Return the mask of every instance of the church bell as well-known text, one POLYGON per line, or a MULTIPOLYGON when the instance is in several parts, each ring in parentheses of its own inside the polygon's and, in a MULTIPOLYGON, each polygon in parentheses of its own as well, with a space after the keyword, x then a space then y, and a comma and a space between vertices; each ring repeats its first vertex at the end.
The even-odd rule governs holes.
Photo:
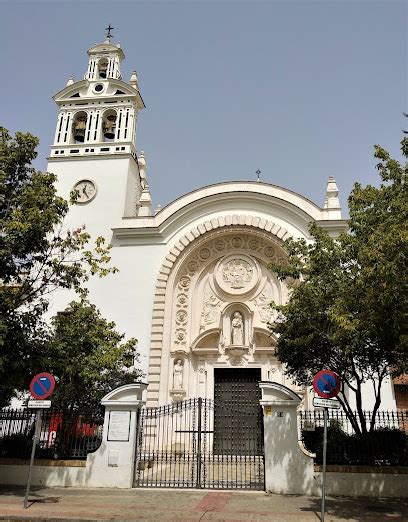
POLYGON ((85 137, 86 121, 86 117, 84 116, 80 116, 75 120, 74 127, 74 137, 75 141, 80 142, 84 142, 85 137))
POLYGON ((107 76, 107 72, 108 64, 107 62, 103 62, 99 64, 99 77, 103 79, 105 79, 107 76))
POLYGON ((115 135, 116 123, 116 115, 109 115, 104 122, 104 130, 103 128, 105 138, 108 139, 114 139, 115 135))

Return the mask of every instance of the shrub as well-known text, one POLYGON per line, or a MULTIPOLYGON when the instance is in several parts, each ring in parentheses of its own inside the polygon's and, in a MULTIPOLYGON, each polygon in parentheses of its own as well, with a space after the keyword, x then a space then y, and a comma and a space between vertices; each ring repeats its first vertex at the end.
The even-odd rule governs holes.
MULTIPOLYGON (((385 466, 408 466, 408 436, 402 431, 397 429, 381 428, 365 434, 355 434, 349 435, 344 432, 340 426, 332 425, 327 429, 327 464, 347 464, 362 465, 385 466)), ((310 451, 316 453, 316 463, 321 464, 323 460, 323 427, 316 427, 315 431, 303 431, 303 441, 306 448, 310 451)))

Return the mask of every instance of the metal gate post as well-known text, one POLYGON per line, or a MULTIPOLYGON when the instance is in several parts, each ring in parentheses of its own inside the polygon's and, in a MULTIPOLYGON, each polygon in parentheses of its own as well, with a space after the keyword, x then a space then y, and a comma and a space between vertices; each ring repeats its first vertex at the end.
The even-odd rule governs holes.
POLYGON ((202 436, 201 438, 202 432, 202 400, 201 396, 198 400, 198 415, 197 438, 197 482, 196 487, 201 489, 201 444, 202 436))

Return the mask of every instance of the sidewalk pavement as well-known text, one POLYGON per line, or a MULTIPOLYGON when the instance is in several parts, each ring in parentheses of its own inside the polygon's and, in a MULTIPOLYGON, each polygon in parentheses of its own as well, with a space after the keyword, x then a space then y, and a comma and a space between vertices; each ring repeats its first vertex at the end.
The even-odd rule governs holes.
MULTIPOLYGON (((263 492, 150 489, 135 489, 129 490, 111 489, 59 488, 33 488, 29 498, 29 509, 22 508, 25 491, 23 487, 0 487, 0 520, 49 521, 71 520, 92 521, 116 520, 127 521, 145 520, 156 521, 203 521, 207 520, 230 521, 283 521, 288 520, 303 522, 320 520, 320 499, 311 497, 267 494, 263 492)), ((408 499, 338 498, 329 498, 326 502, 327 507, 325 521, 352 521, 401 520, 408 521, 408 499)))

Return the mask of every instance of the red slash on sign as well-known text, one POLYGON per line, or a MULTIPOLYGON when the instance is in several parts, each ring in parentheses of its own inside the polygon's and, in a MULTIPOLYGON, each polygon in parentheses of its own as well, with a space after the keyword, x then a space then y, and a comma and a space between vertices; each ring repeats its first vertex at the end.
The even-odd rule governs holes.
POLYGON ((33 397, 38 400, 42 400, 46 399, 53 393, 55 386, 55 380, 53 376, 46 372, 42 372, 44 373, 37 374, 32 380, 30 384, 30 392, 33 397))
POLYGON ((330 398, 335 397, 339 393, 341 384, 338 375, 333 372, 329 370, 321 370, 314 376, 313 383, 313 387, 315 391, 320 397, 325 398, 330 398))

